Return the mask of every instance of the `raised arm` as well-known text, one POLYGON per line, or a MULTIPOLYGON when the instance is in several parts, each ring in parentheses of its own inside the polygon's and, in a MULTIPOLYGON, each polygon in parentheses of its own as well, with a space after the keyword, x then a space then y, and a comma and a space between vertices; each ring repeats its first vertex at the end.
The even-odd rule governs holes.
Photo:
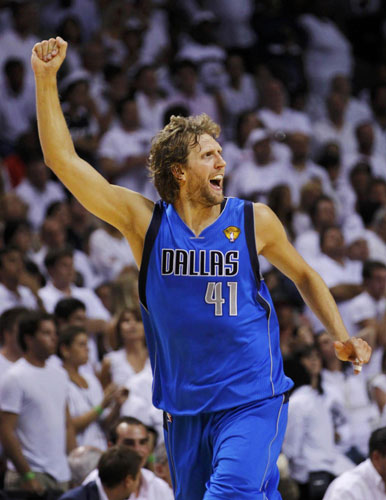
POLYGON ((144 238, 152 215, 153 203, 139 194, 121 187, 112 185, 91 166, 77 155, 66 123, 62 111, 59 99, 56 79, 57 73, 66 56, 67 42, 59 37, 36 44, 33 48, 31 59, 32 68, 35 74, 37 115, 40 140, 46 164, 51 168, 63 183, 83 205, 90 212, 114 226, 125 235, 131 246, 138 265, 141 261, 144 238))
POLYGON ((257 203, 254 207, 256 243, 258 252, 265 257, 276 267, 294 282, 304 300, 323 324, 328 332, 335 340, 335 348, 338 359, 355 362, 358 359, 360 364, 369 362, 371 349, 365 341, 355 338, 350 338, 343 323, 335 302, 327 286, 319 275, 304 260, 288 240, 282 225, 274 213, 267 206, 257 203))

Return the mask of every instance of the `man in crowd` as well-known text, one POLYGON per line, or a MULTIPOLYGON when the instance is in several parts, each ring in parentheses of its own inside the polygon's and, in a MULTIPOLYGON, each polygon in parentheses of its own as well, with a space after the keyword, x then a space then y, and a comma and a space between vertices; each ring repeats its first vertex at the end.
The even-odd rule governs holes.
POLYGON ((36 298, 29 288, 20 284, 20 278, 23 268, 22 254, 17 248, 10 246, 0 249, 0 314, 7 309, 14 307, 21 306, 33 309, 37 308, 38 303, 36 298))
MULTIPOLYGON (((108 446, 121 445, 126 445, 135 451, 141 458, 140 466, 141 466, 140 478, 135 491, 132 495, 129 500, 173 500, 173 493, 167 483, 158 477, 148 469, 144 468, 149 456, 149 439, 148 432, 144 424, 139 420, 133 417, 121 417, 113 426, 110 430, 108 446)), ((95 480, 98 471, 94 470, 85 479, 84 484, 95 480)))
POLYGON ((64 494, 60 500, 123 500, 136 491, 140 478, 140 467, 141 457, 134 451, 126 446, 113 446, 104 452, 99 461, 96 480, 71 490, 64 494))
POLYGON ((70 479, 70 471, 66 455, 75 445, 75 436, 67 406, 68 383, 65 372, 47 363, 47 359, 56 351, 57 339, 54 319, 49 314, 32 311, 22 317, 19 326, 19 341, 24 354, 8 371, 0 383, 0 437, 5 453, 9 459, 5 480, 5 489, 23 489, 41 494, 45 489, 66 490, 70 479))
POLYGON ((379 500, 386 500, 386 494, 386 427, 382 427, 374 431, 370 437, 369 446, 369 458, 353 469, 346 472, 332 482, 325 494, 324 500, 362 500, 366 499, 379 500))

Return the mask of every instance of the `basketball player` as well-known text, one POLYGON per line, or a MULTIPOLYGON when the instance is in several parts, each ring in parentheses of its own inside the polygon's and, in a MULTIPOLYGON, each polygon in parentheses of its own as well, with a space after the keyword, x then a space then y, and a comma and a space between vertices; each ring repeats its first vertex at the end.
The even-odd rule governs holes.
POLYGON ((151 171, 162 201, 155 204, 137 193, 110 184, 87 163, 77 156, 61 110, 57 91, 56 74, 65 57, 67 43, 58 37, 34 45, 31 64, 35 73, 39 132, 46 163, 89 211, 119 229, 129 241, 140 270, 140 299, 154 379, 153 404, 165 411, 165 437, 176 500, 236 500, 281 499, 276 487, 279 479, 276 463, 284 435, 287 418, 287 393, 293 383, 283 374, 277 318, 266 286, 259 273, 257 254, 262 254, 294 282, 307 303, 319 317, 335 340, 336 353, 340 359, 353 361, 359 370, 370 358, 370 347, 361 339, 349 338, 329 291, 322 280, 303 260, 288 241, 282 225, 266 205, 248 203, 238 199, 223 199, 224 163, 218 141, 219 127, 205 115, 193 118, 172 117, 170 123, 154 138, 149 159, 151 171))

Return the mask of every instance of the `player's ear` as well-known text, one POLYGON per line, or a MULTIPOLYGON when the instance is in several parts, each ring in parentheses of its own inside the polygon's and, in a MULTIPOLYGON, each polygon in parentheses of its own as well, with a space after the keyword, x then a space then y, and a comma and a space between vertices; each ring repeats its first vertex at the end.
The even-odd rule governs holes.
POLYGON ((184 176, 184 172, 180 164, 173 164, 171 168, 171 170, 174 176, 178 181, 182 180, 184 176))

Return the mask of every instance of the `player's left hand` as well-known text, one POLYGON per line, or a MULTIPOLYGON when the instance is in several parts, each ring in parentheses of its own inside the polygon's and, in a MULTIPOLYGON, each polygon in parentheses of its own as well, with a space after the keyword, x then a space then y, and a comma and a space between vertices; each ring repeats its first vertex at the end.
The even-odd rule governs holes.
POLYGON ((336 341, 335 340, 334 345, 336 355, 340 360, 345 361, 349 361, 353 363, 354 367, 354 373, 359 374, 362 368, 362 365, 368 363, 370 359, 372 350, 367 342, 360 338, 353 337, 344 342, 336 341))

